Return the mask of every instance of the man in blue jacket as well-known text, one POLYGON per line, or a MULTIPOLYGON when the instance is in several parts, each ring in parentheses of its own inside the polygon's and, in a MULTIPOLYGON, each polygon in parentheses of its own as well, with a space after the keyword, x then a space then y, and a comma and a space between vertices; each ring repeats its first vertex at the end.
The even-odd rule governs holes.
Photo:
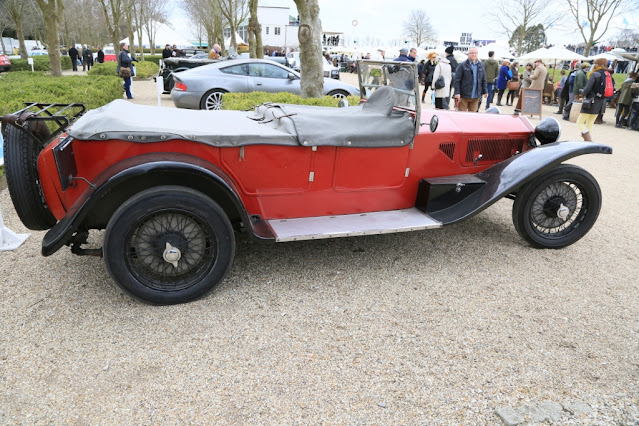
POLYGON ((407 56, 408 54, 408 49, 406 48, 401 48, 400 51, 400 56, 394 59, 394 61, 411 62, 413 61, 407 56))
POLYGON ((476 47, 471 47, 468 52, 468 59, 457 66, 454 81, 455 93, 455 98, 459 103, 458 107, 460 111, 464 111, 477 112, 479 107, 479 98, 482 96, 487 97, 488 91, 485 71, 482 62, 477 60, 478 52, 476 47))

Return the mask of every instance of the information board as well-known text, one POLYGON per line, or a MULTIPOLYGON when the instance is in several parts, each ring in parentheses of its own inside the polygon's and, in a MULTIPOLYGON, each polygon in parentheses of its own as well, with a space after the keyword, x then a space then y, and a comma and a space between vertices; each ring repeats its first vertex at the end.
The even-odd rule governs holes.
POLYGON ((522 96, 522 115, 538 115, 541 119, 542 113, 542 108, 543 94, 541 89, 522 88, 520 96, 522 96))

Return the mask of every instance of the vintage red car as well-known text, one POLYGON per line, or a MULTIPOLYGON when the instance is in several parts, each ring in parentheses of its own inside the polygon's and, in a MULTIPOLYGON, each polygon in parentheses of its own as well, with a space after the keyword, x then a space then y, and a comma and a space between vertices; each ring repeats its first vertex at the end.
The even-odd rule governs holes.
POLYGON ((514 199, 513 220, 517 232, 535 248, 562 248, 582 238, 596 222, 601 206, 601 191, 596 181, 585 169, 561 163, 584 153, 612 153, 611 147, 595 143, 559 141, 560 127, 554 119, 544 119, 535 129, 524 116, 420 109, 415 64, 367 61, 359 65, 362 104, 343 108, 264 104, 251 111, 197 111, 137 105, 119 100, 85 114, 82 105, 33 104, 22 111, 4 117, 6 175, 12 201, 23 223, 30 229, 49 229, 42 242, 42 254, 48 257, 67 244, 75 254, 102 255, 113 280, 132 296, 152 304, 182 303, 201 297, 223 281, 234 258, 235 232, 245 232, 257 238, 277 242, 399 232, 437 228, 469 218, 504 197, 514 199), (106 229, 102 248, 83 248, 91 229, 106 229), (50 134, 51 122, 59 126, 50 134))

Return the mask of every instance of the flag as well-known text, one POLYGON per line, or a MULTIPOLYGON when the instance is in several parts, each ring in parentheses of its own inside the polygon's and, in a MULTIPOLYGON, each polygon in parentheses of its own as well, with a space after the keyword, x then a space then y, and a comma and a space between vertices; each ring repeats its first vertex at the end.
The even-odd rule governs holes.
POLYGON ((624 17, 622 21, 622 22, 624 26, 628 26, 629 24, 629 23, 625 17, 624 17))
POLYGON ((588 21, 584 20, 582 22, 582 27, 587 28, 585 27, 589 27, 589 25, 588 21))

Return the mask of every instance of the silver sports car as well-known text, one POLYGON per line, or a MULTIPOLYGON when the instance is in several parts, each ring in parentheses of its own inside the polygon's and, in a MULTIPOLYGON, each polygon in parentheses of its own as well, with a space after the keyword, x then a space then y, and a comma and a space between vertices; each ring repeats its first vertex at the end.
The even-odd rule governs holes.
MULTIPOLYGON (((211 64, 184 71, 174 75, 175 85, 171 93, 171 97, 176 107, 180 108, 217 110, 221 108, 222 102, 222 95, 227 92, 250 92, 254 91, 271 92, 283 92, 300 93, 300 74, 273 61, 261 59, 235 59, 211 64)), ((360 95, 359 89, 353 86, 334 79, 324 78, 324 94, 340 98, 352 95, 360 95)))

